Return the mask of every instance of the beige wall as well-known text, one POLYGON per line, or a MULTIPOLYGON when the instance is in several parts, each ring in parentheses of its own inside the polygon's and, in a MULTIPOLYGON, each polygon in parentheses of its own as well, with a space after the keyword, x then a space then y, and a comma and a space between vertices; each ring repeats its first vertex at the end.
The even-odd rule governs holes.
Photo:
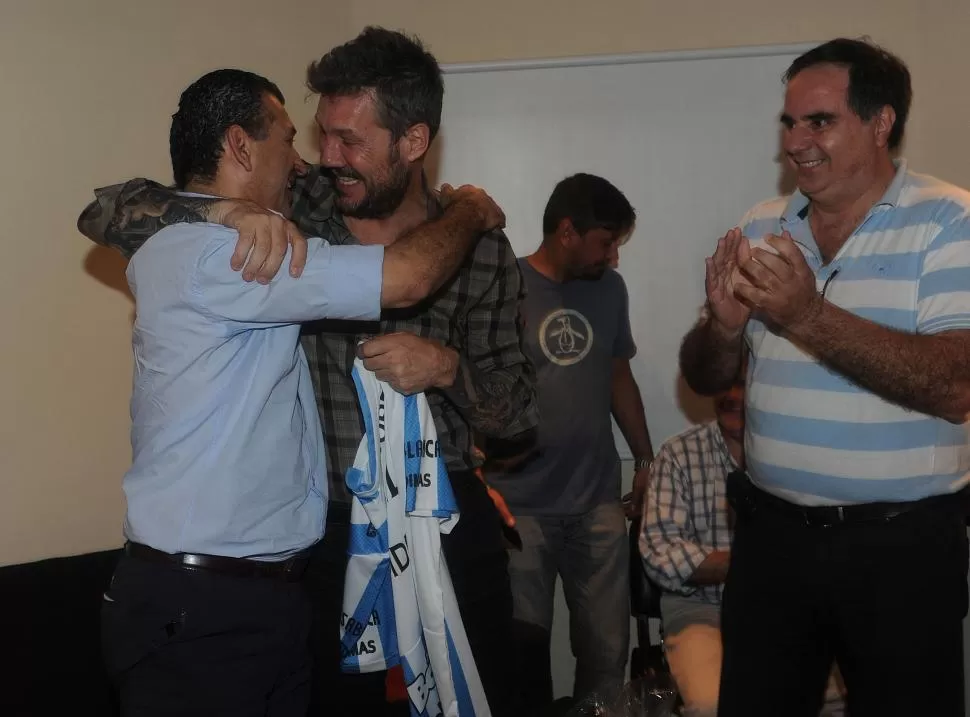
POLYGON ((132 305, 124 290, 123 262, 109 250, 95 249, 73 227, 78 212, 91 198, 91 188, 140 173, 170 181, 167 142, 169 120, 183 86, 207 70, 226 65, 256 70, 279 83, 299 129, 312 121, 312 103, 307 105, 302 71, 314 53, 343 39, 347 33, 345 3, 310 0, 290 3, 261 0, 169 0, 163 4, 138 0, 0 0, 0 171, 1 245, 7 257, 0 287, 0 321, 4 327, 0 366, 3 411, 0 415, 0 565, 120 545, 123 503, 119 480, 130 458, 127 405, 131 373, 130 324, 132 305))
POLYGON ((166 129, 179 92, 192 78, 216 66, 241 66, 266 74, 281 85, 299 127, 312 117, 302 86, 302 70, 311 58, 372 22, 421 34, 443 62, 815 41, 839 34, 868 35, 903 55, 915 72, 916 106, 906 155, 921 169, 970 187, 970 150, 962 136, 970 100, 960 41, 970 27, 970 4, 939 0, 913 0, 821 0, 804 8, 771 0, 700 1, 610 0, 594 3, 569 0, 449 0, 171 0, 163 5, 133 0, 0 0, 0 84, 5 104, 0 116, 4 275, 0 283, 0 314, 5 329, 0 364, 4 410, 0 419, 0 565, 119 545, 122 508, 120 478, 129 460, 127 406, 131 371, 129 333, 132 306, 124 291, 123 263, 109 252, 95 249, 73 230, 77 211, 89 200, 91 187, 140 173, 168 180, 166 129))

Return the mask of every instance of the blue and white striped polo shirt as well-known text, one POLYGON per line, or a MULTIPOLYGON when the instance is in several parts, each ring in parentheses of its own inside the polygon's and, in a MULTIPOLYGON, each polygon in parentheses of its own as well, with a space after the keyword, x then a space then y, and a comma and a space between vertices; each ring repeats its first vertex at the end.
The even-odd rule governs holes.
MULTIPOLYGON (((845 504, 878 501, 906 501, 959 490, 970 478, 970 424, 957 425, 889 403, 824 366, 753 316, 745 332, 751 352, 746 400, 746 454, 749 473, 756 484, 781 497, 803 505, 845 504)), ((766 234, 788 230, 803 252, 827 300, 856 315, 900 331, 925 334, 970 328, 970 193, 933 178, 909 172, 904 161, 898 161, 896 176, 885 194, 828 265, 823 265, 805 213, 809 200, 799 192, 763 203, 749 212, 742 223, 744 234, 757 246, 766 234)))

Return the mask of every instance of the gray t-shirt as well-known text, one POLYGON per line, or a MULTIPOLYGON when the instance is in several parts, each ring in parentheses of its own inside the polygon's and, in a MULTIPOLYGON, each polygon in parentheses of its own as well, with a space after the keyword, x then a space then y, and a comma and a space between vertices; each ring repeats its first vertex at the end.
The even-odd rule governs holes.
POLYGON ((540 420, 537 455, 515 471, 488 479, 502 493, 514 514, 548 516, 576 515, 620 497, 620 464, 613 437, 611 419, 611 383, 613 358, 632 358, 637 351, 630 330, 627 289, 619 274, 609 269, 599 280, 575 280, 562 283, 549 279, 534 269, 525 258, 519 260, 528 293, 521 307, 525 348, 537 371, 540 420))

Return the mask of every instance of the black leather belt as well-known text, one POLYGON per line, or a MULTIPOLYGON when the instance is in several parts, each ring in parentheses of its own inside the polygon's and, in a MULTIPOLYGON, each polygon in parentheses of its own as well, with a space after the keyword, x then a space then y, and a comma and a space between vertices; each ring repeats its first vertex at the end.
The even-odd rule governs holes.
POLYGON ((754 485, 744 473, 736 470, 727 476, 727 493, 729 502, 739 515, 751 516, 757 513, 769 514, 811 527, 830 527, 839 525, 890 520, 898 516, 915 510, 952 505, 955 509, 962 508, 966 499, 963 491, 954 494, 938 495, 914 501, 898 502, 877 502, 840 506, 800 506, 768 493, 754 485))
POLYGON ((203 570, 238 577, 274 578, 290 582, 299 581, 306 567, 308 551, 304 551, 281 561, 260 561, 249 559, 187 553, 170 554, 140 543, 128 542, 125 545, 125 554, 139 560, 177 566, 187 570, 203 570))

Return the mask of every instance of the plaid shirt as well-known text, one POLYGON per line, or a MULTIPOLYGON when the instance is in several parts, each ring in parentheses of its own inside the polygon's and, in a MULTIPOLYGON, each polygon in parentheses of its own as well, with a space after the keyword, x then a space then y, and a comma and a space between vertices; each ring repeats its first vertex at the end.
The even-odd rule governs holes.
POLYGON ((665 442, 651 465, 648 491, 645 502, 639 546, 648 576, 664 589, 683 595, 692 595, 712 604, 720 604, 724 585, 696 587, 686 583, 706 557, 716 550, 729 550, 731 541, 726 494, 726 477, 736 466, 715 420, 691 428, 665 442))
MULTIPOLYGON (((534 368, 521 349, 521 333, 518 321, 519 305, 525 289, 512 247, 501 230, 485 234, 450 284, 416 307, 384 311, 379 322, 324 320, 304 325, 301 340, 308 359, 326 439, 331 501, 350 502, 343 476, 353 464, 364 427, 351 372, 358 338, 392 332, 407 332, 438 341, 458 351, 464 365, 466 361, 481 384, 476 387, 483 395, 509 395, 503 410, 505 430, 495 438, 510 438, 538 425, 534 368)), ((322 236, 335 245, 358 243, 334 208, 334 193, 329 179, 316 167, 294 189, 292 219, 306 235, 322 236)), ((481 462, 472 456, 475 407, 466 408, 464 416, 449 398, 447 390, 429 389, 426 394, 434 417, 443 456, 450 471, 470 471, 481 462)), ((434 217, 442 211, 433 197, 429 197, 429 216, 434 217)))

